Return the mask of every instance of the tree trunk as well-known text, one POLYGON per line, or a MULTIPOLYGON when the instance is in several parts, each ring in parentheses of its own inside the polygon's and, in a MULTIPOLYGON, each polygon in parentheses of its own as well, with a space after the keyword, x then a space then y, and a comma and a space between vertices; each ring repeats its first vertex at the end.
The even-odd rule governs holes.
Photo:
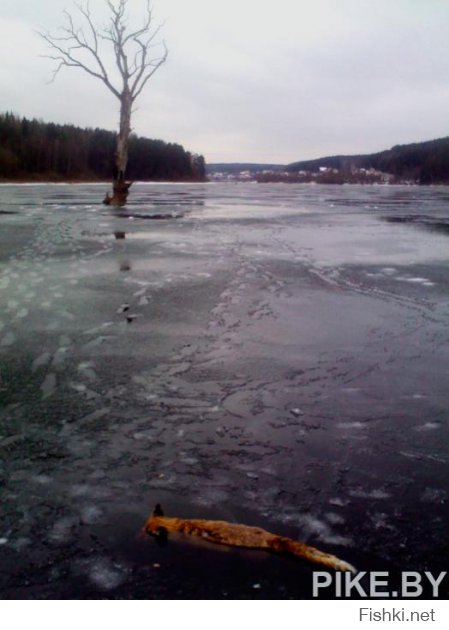
POLYGON ((110 197, 109 192, 103 202, 107 205, 120 206, 126 205, 129 189, 132 183, 125 180, 125 175, 128 159, 129 138, 131 131, 131 115, 133 99, 129 91, 124 91, 120 100, 120 120, 119 133, 117 139, 117 146, 115 156, 115 171, 113 181, 113 195, 110 197))

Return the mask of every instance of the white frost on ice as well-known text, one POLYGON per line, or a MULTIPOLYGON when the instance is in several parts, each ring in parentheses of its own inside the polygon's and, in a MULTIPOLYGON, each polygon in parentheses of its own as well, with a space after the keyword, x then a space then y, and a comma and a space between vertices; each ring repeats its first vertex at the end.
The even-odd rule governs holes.
POLYGON ((324 542, 331 544, 346 546, 350 546, 354 543, 351 538, 346 536, 342 536, 334 533, 328 523, 325 522, 309 514, 300 516, 301 523, 307 534, 315 536, 324 542))
POLYGON ((44 399, 48 397, 53 394, 56 388, 57 381, 56 378, 56 374, 52 373, 48 373, 45 379, 41 386, 42 398, 44 399))
POLYGON ((13 332, 8 332, 2 339, 0 343, 1 347, 5 347, 12 346, 15 341, 16 337, 13 332))
POLYGON ((74 382, 70 382, 69 385, 71 388, 78 392, 85 392, 87 389, 86 385, 85 385, 81 383, 74 382))
POLYGON ((72 530, 76 525, 78 521, 75 517, 63 517, 54 523, 54 524, 48 535, 48 539, 52 542, 57 543, 65 543, 69 541, 72 537, 72 530))
POLYGON ((421 494, 421 501, 433 503, 444 503, 447 496, 447 492, 441 489, 426 487, 425 491, 421 494))
POLYGON ((31 369, 32 369, 34 373, 38 368, 42 367, 45 365, 47 365, 50 360, 50 356, 51 356, 49 352, 44 352, 44 353, 40 355, 35 359, 31 365, 31 369))
POLYGON ((385 267, 381 269, 381 271, 383 274, 390 275, 396 273, 397 269, 392 267, 385 267))
POLYGON ((19 311, 16 315, 16 319, 21 319, 25 318, 29 314, 29 310, 27 308, 23 308, 19 310, 19 311))
POLYGON ((125 577, 122 570, 107 559, 97 559, 93 564, 89 572, 89 579, 99 588, 106 591, 115 589, 123 583, 125 577))
POLYGON ((31 481, 41 485, 47 485, 52 482, 52 478, 49 476, 44 474, 38 474, 40 475, 35 475, 31 477, 31 481))
POLYGON ((442 426, 439 423, 435 422, 427 422, 422 425, 415 427, 415 430, 421 432, 431 431, 437 429, 438 429, 442 426))
POLYGON ((87 524, 93 524, 98 523, 101 519, 103 513, 101 509, 94 505, 88 505, 81 508, 80 518, 82 523, 87 524))
POLYGON ((359 489, 357 490, 350 491, 350 496, 358 498, 369 498, 379 500, 391 498, 391 494, 381 489, 374 489, 370 491, 366 491, 359 489))
POLYGON ((341 422, 337 424, 338 429, 339 428, 346 429, 359 429, 364 427, 365 426, 363 422, 358 421, 355 421, 351 422, 341 422))
POLYGON ((346 500, 344 500, 339 497, 334 497, 330 499, 329 498, 329 503, 332 505, 340 507, 344 507, 349 502, 346 500))

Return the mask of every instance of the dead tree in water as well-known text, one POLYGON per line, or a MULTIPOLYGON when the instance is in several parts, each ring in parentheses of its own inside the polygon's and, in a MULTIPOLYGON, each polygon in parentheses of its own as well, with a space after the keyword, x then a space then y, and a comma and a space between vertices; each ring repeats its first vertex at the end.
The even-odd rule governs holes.
POLYGON ((168 52, 164 42, 160 42, 161 52, 156 58, 149 55, 151 51, 157 44, 156 39, 162 26, 154 26, 150 1, 146 0, 145 15, 140 28, 131 28, 128 21, 128 0, 106 0, 110 15, 108 25, 99 28, 92 19, 89 4, 83 6, 76 4, 76 8, 81 16, 81 24, 77 25, 69 12, 65 11, 66 23, 60 30, 60 35, 52 35, 47 32, 39 33, 55 54, 47 55, 57 63, 53 76, 53 80, 63 67, 72 67, 79 68, 103 82, 120 102, 120 118, 115 157, 115 167, 113 177, 113 195, 107 193, 104 204, 119 206, 125 204, 131 184, 125 177, 128 158, 129 137, 131 132, 131 117, 133 104, 153 75, 166 60, 168 52), (108 65, 107 47, 112 50, 114 62, 112 72, 108 65))

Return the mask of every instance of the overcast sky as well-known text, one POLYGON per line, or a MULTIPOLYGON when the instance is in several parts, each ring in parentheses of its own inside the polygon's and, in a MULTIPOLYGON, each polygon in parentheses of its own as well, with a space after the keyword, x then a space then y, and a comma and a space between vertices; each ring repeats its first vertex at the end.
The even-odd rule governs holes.
MULTIPOLYGON (((253 161, 282 163, 334 154, 373 152, 396 144, 449 136, 449 0, 152 0, 156 21, 165 20, 163 35, 169 50, 168 61, 152 78, 137 103, 132 125, 137 134, 182 143, 188 150, 203 153, 208 161, 253 161)), ((0 110, 60 123, 116 129, 119 103, 101 83, 77 69, 65 69, 51 85, 52 61, 41 56, 47 53, 44 42, 34 33, 37 28, 54 32, 63 22, 63 9, 74 10, 71 0, 0 0, 0 110)), ((105 0, 91 0, 91 9, 101 25, 106 21, 105 0)), ((134 21, 140 14, 145 0, 128 0, 134 21)))

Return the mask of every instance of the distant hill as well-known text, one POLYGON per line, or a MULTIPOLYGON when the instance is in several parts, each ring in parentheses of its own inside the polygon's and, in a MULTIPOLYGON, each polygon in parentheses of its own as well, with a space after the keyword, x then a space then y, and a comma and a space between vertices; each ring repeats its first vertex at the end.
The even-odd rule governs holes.
MULTIPOLYGON (((449 137, 404 145, 397 145, 390 149, 370 154, 340 155, 329 156, 311 160, 304 160, 285 165, 278 165, 258 163, 229 163, 211 164, 207 166, 207 173, 220 172, 224 174, 234 175, 246 170, 253 174, 269 171, 273 172, 273 181, 282 181, 282 172, 293 176, 300 171, 318 173, 322 167, 339 170, 341 177, 335 181, 340 184, 342 180, 350 181, 349 173, 358 169, 372 169, 393 175, 399 181, 410 181, 422 184, 449 184, 449 137)), ((264 181, 269 181, 269 175, 264 181)))
POLYGON ((295 172, 302 170, 311 171, 317 171, 322 167, 333 168, 343 172, 356 168, 374 169, 397 176, 402 179, 408 179, 422 184, 439 183, 449 183, 449 137, 404 145, 397 145, 390 149, 376 153, 364 155, 333 156, 312 160, 296 162, 287 166, 286 171, 295 172))
MULTIPOLYGON (((0 181, 75 181, 91 181, 111 179, 113 172, 114 154, 116 146, 116 133, 102 129, 84 129, 70 125, 61 125, 23 118, 10 113, 0 114, 0 181)), ((145 138, 132 134, 130 138, 127 177, 132 180, 151 181, 205 181, 205 162, 203 156, 191 154, 178 144, 145 138)))

